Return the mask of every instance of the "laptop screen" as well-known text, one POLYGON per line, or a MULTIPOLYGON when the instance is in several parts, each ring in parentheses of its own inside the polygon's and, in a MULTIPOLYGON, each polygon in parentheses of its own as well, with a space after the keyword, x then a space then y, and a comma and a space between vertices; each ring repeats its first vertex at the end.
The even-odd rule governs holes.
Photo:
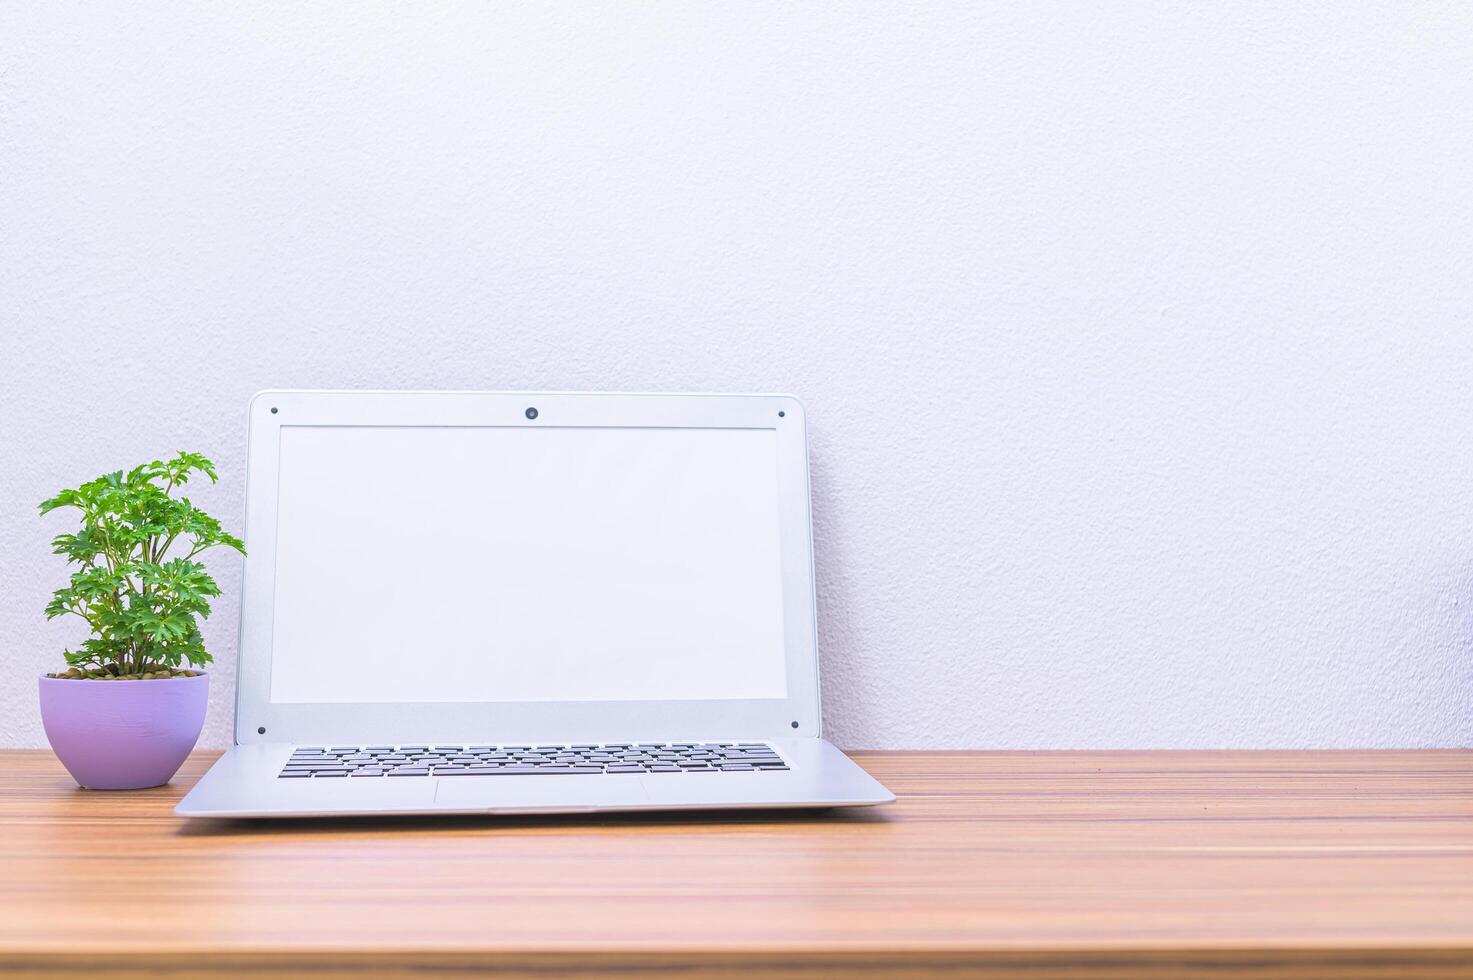
POLYGON ((775 429, 576 427, 286 426, 281 427, 270 694, 276 703, 358 703, 778 699, 786 697, 775 429))

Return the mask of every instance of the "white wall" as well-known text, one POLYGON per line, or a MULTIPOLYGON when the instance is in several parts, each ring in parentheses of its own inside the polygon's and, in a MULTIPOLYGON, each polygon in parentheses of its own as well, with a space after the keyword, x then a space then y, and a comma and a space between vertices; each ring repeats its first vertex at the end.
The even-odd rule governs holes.
MULTIPOLYGON (((260 386, 794 391, 810 403, 826 708, 831 734, 848 746, 1429 746, 1473 743, 1473 138, 1472 7, 1453 3, 761 4, 7 4, 0 8, 0 298, 4 359, 0 415, 0 745, 42 745, 33 685, 76 633, 39 615, 64 570, 45 545, 63 519, 38 520, 33 504, 60 486, 185 446, 215 455, 226 481, 199 500, 239 525, 246 397, 260 386)), ((207 630, 220 665, 206 739, 227 740, 238 563, 213 563, 229 593, 207 630)))

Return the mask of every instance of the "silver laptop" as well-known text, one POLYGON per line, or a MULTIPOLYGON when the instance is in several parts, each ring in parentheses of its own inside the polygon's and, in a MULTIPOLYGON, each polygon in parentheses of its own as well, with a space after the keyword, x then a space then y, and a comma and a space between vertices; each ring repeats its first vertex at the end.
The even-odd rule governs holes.
POLYGON ((245 565, 234 745, 181 801, 177 813, 203 818, 458 813, 555 813, 626 810, 852 806, 890 802, 894 796, 822 737, 805 428, 802 404, 788 396, 267 391, 250 402, 245 565))

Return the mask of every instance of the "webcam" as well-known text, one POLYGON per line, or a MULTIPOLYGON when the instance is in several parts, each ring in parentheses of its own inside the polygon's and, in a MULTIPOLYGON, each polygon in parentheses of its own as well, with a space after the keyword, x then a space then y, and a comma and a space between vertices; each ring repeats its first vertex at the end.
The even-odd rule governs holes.
POLYGON ((530 420, 535 420, 539 414, 538 410, 534 407, 528 407, 525 411, 525 417, 530 420))

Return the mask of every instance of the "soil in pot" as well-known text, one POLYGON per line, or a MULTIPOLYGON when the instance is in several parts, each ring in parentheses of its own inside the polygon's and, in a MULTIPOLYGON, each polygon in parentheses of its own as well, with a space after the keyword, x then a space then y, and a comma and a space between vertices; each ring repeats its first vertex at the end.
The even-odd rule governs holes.
POLYGON ((202 671, 159 667, 142 672, 121 674, 116 674, 106 671, 84 671, 75 667, 64 672, 47 674, 47 678, 58 679, 108 680, 134 680, 163 679, 201 676, 202 671))

